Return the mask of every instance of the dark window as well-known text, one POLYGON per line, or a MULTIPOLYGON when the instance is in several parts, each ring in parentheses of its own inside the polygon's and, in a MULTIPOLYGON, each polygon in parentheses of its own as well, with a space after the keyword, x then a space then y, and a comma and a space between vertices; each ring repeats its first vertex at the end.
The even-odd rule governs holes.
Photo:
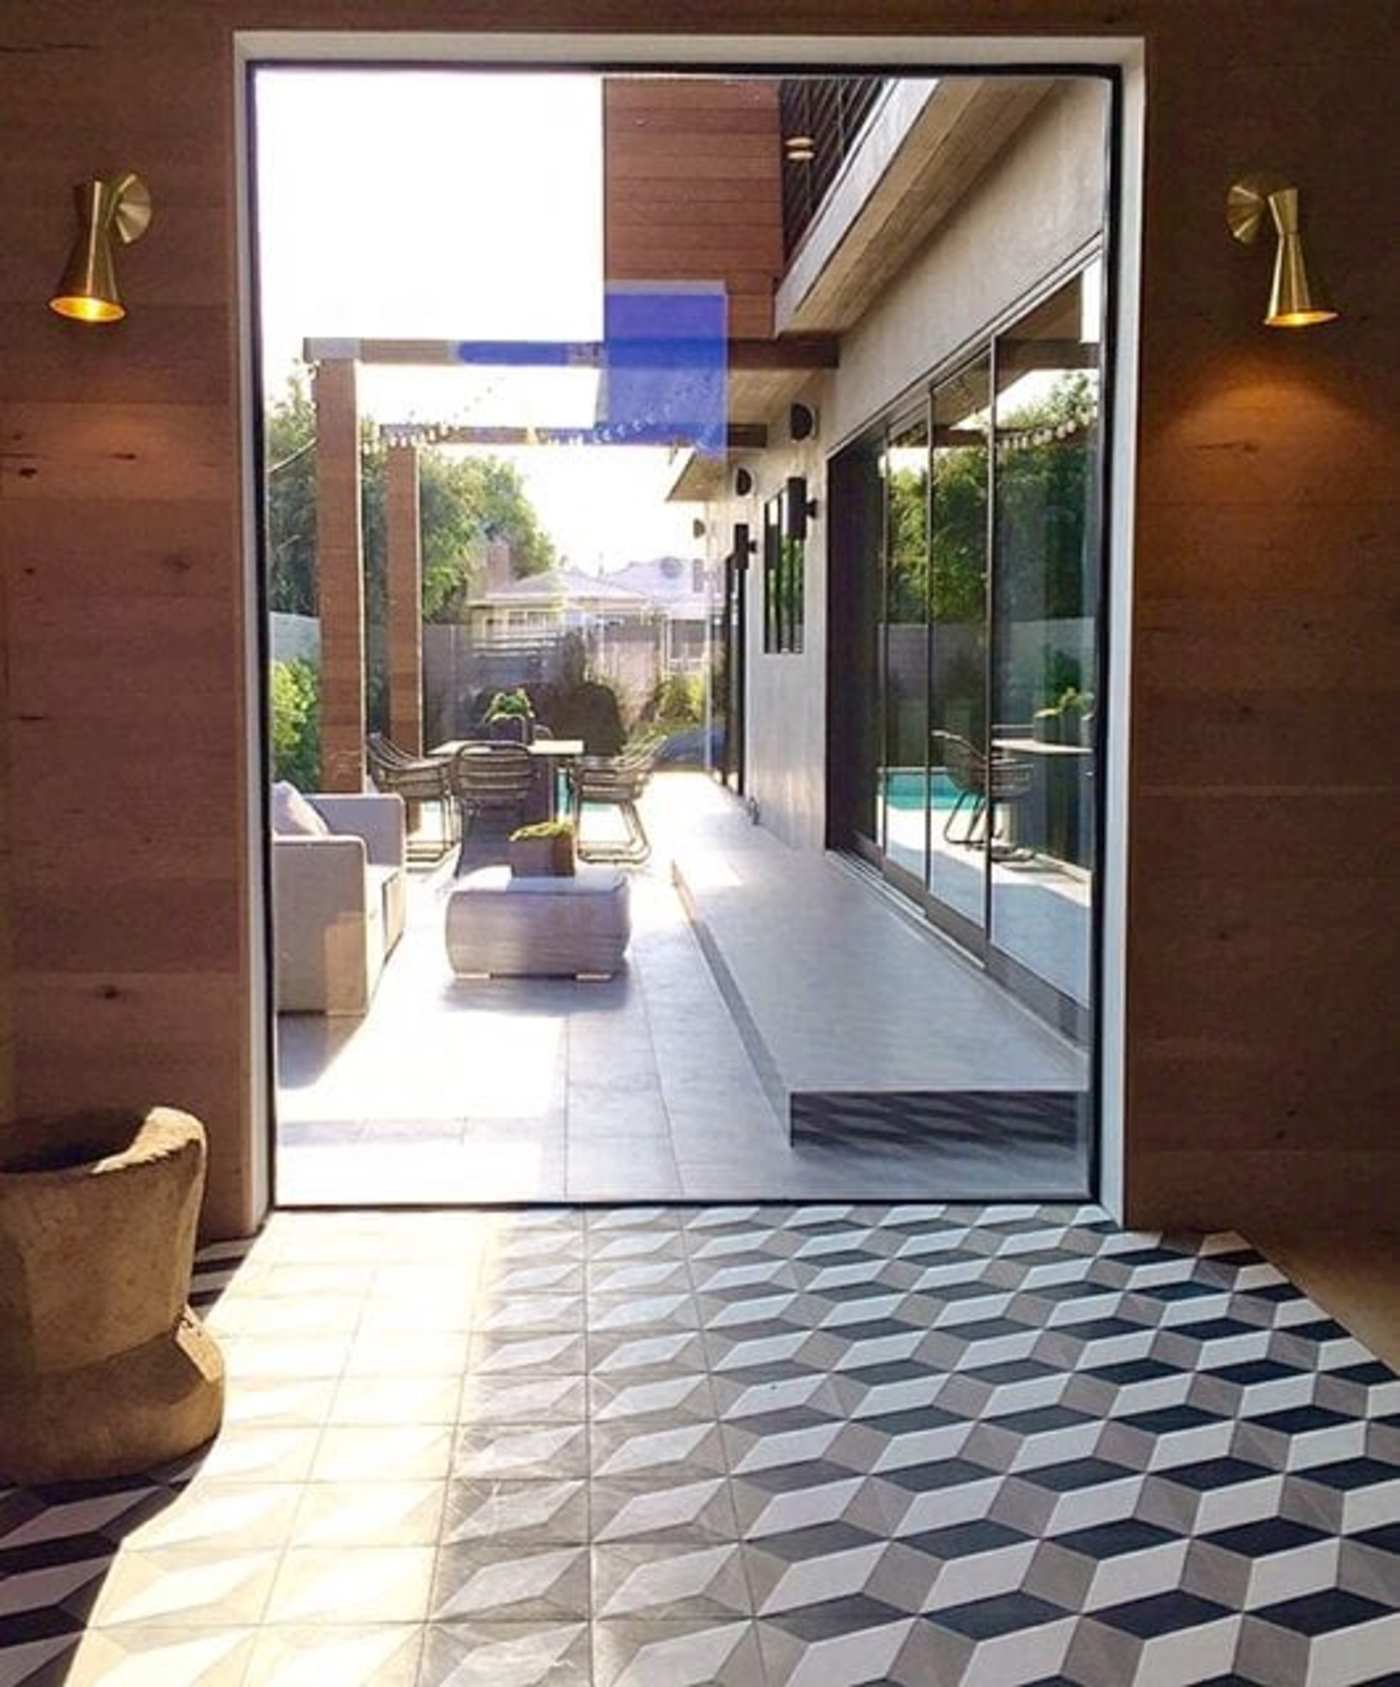
POLYGON ((804 645, 805 603, 805 541, 788 536, 788 495, 786 489, 768 500, 764 507, 763 552, 764 584, 764 649, 766 653, 801 653, 804 645))

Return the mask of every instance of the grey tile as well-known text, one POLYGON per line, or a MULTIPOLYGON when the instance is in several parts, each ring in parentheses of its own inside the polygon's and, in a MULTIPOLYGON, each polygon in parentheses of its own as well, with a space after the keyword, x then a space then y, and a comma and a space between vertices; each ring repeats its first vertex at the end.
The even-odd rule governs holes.
POLYGON ((428 1624, 416 1687, 592 1687, 590 1626, 584 1621, 536 1619, 512 1621, 469 1621, 428 1624))
POLYGON ((454 1480, 447 1484, 442 1523, 443 1542, 513 1543, 586 1545, 589 1539, 589 1492, 584 1479, 572 1478, 454 1480))

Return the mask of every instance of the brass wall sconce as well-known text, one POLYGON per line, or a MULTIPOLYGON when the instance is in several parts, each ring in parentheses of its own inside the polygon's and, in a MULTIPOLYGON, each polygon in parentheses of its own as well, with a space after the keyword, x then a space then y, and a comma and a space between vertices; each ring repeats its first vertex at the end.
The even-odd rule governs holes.
POLYGON ((107 180, 93 179, 77 185, 74 190, 80 231, 49 305, 60 316, 88 323, 120 321, 126 313, 118 292, 113 251, 113 234, 126 246, 138 240, 148 229, 153 211, 147 186, 139 176, 130 172, 107 180))
POLYGON ((1256 240, 1266 215, 1272 218, 1278 241, 1271 291, 1265 324, 1272 327, 1307 327, 1335 320, 1339 313, 1328 305, 1315 279, 1308 277, 1300 236, 1297 188, 1278 177, 1263 174, 1244 177, 1229 188, 1225 213, 1230 231, 1241 243, 1250 244, 1256 240))

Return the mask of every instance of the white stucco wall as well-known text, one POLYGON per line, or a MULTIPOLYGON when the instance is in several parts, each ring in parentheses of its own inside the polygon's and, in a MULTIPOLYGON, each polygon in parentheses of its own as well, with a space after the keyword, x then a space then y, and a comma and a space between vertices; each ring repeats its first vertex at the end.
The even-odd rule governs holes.
POLYGON ((1088 79, 1066 83, 1047 97, 925 247, 841 341, 840 366, 833 383, 823 434, 829 449, 839 444, 964 347, 970 347, 1007 309, 1082 251, 1099 234, 1104 220, 1108 100, 1106 84, 1088 79))
MULTIPOLYGON (((759 546, 748 575, 747 785, 766 827, 795 848, 823 848, 825 840, 827 554, 826 458, 898 399, 923 387, 931 373, 980 337, 1021 298, 1085 250, 1103 228, 1108 101, 1105 83, 1083 80, 1068 83, 1050 94, 949 219, 841 342, 839 369, 812 381, 801 396, 820 412, 818 439, 801 447, 779 445, 736 460, 755 475, 752 495, 711 503, 706 511, 711 561, 720 561, 729 549, 734 522, 747 521, 759 546), (820 511, 808 530, 805 650, 799 655, 763 653, 762 508, 790 474, 805 474, 820 511)), ((786 438, 786 407, 770 424, 770 438, 786 438)))

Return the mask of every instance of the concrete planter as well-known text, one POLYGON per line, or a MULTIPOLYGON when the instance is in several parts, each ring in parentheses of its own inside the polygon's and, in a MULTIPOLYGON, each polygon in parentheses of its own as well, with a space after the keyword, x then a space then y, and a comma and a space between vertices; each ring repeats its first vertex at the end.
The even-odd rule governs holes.
POLYGON ((188 1114, 158 1107, 147 1113, 109 1112, 30 1120, 0 1128, 0 1480, 25 1483, 130 1474, 197 1448, 218 1430, 222 1414, 225 1376, 218 1348, 186 1304, 206 1158, 203 1126, 188 1114))

